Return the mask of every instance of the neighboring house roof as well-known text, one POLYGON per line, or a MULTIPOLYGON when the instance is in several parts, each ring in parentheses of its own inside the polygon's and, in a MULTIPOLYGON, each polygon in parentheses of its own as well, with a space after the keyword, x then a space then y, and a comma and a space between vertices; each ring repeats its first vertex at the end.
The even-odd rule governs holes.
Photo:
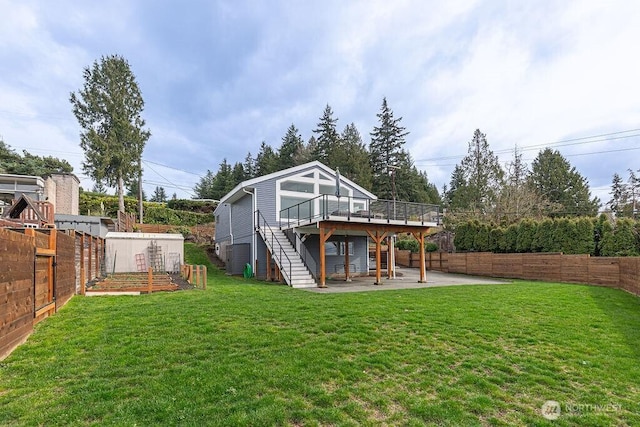
POLYGON ((22 213, 25 209, 30 208, 39 221, 47 222, 49 218, 44 218, 36 207, 32 202, 30 198, 24 195, 20 195, 22 196, 4 213, 4 218, 18 219, 22 213))
MULTIPOLYGON (((337 173, 332 169, 318 161, 313 161, 301 165, 279 171, 259 177, 254 178, 243 182, 239 184, 221 199, 219 205, 223 203, 232 203, 241 198, 245 193, 242 189, 251 188, 258 183, 288 175, 308 169, 316 167, 335 178, 337 173)), ((377 196, 345 177, 341 175, 339 180, 358 190, 371 199, 377 199, 377 196)))

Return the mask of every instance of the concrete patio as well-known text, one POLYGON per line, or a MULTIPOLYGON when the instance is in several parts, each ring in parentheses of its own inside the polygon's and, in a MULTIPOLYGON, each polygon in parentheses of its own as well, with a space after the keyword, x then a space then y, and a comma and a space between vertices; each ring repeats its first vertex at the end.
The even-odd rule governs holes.
POLYGON ((416 268, 400 268, 396 267, 396 279, 389 279, 383 276, 382 284, 378 285, 374 284, 375 280, 375 276, 361 277, 355 277, 349 282, 342 280, 327 280, 327 288, 300 288, 306 291, 320 293, 366 292, 371 291, 427 288, 448 286, 471 285, 488 285, 507 284, 512 282, 507 280, 457 274, 438 272, 440 271, 427 271, 427 283, 419 283, 419 270, 416 268))

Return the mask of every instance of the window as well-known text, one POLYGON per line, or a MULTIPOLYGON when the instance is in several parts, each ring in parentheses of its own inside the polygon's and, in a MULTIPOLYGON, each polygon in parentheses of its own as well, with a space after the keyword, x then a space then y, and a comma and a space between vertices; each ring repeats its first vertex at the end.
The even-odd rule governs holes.
MULTIPOLYGON (((349 251, 349 255, 352 256, 354 255, 354 242, 349 242, 348 249, 349 251)), ((341 256, 345 254, 345 242, 340 242, 339 252, 341 256)))
MULTIPOLYGON (((325 243, 325 256, 345 256, 345 241, 330 241, 325 243)), ((349 254, 350 256, 354 255, 354 242, 349 242, 349 254)))
POLYGON ((335 185, 332 185, 320 184, 319 189, 320 194, 334 195, 336 191, 336 189, 335 185))
POLYGON ((331 242, 325 242, 325 256, 335 256, 339 255, 339 242, 329 241, 331 242))
POLYGON ((288 191, 306 193, 314 193, 314 183, 308 183, 293 181, 285 181, 280 183, 280 190, 288 191))

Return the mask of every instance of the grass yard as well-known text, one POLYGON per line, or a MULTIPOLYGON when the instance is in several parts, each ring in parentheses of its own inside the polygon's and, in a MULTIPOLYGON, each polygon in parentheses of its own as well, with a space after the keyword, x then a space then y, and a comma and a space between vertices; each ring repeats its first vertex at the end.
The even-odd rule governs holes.
MULTIPOLYGON (((28 341, 0 364, 0 425, 253 425, 414 425, 529 425, 640 426, 640 299, 620 291, 603 288, 537 282, 343 294, 318 294, 226 276, 210 268, 208 289, 130 297, 74 297, 62 311, 38 325, 28 341), (542 418, 540 409, 547 400, 559 401, 562 414, 555 422, 542 418)), ((206 263, 203 251, 187 244, 189 262, 206 263)))

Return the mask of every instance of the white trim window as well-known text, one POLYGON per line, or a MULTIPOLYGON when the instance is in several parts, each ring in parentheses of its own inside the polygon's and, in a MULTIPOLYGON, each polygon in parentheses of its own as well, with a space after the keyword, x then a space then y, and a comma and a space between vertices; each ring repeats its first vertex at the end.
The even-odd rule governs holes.
MULTIPOLYGON (((317 196, 324 195, 328 195, 328 199, 330 203, 330 208, 335 204, 337 207, 338 199, 335 195, 335 178, 319 170, 308 170, 298 174, 289 176, 276 180, 276 221, 287 220, 286 216, 281 219, 280 214, 281 210, 298 205, 295 209, 291 209, 288 213, 288 218, 292 219, 309 218, 315 215, 321 214, 322 207, 317 196), (311 201, 304 205, 305 201, 311 201)), ((350 196, 353 194, 353 189, 341 184, 341 193, 345 196, 343 200, 348 201, 350 196)))

